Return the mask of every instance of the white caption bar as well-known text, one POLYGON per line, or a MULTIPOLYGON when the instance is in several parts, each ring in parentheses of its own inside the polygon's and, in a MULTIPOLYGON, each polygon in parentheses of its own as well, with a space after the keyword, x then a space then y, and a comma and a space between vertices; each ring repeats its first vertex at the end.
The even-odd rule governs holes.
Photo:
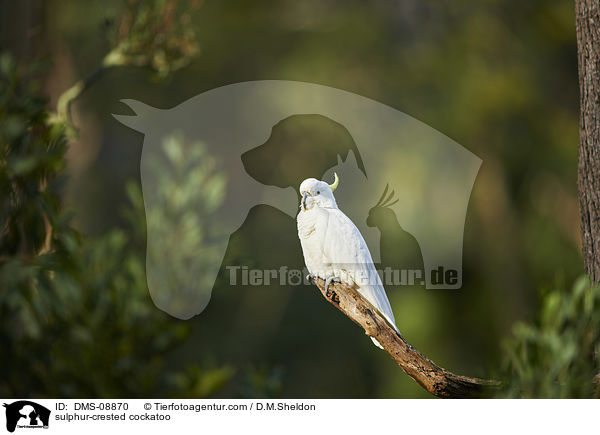
POLYGON ((168 399, 100 400, 0 399, 3 404, 0 433, 30 434, 101 434, 134 431, 138 433, 216 433, 306 434, 311 432, 322 433, 330 430, 337 434, 356 433, 382 433, 390 431, 407 434, 414 433, 500 434, 513 433, 583 433, 597 427, 596 419, 600 402, 591 400, 349 400, 188 400, 168 399))

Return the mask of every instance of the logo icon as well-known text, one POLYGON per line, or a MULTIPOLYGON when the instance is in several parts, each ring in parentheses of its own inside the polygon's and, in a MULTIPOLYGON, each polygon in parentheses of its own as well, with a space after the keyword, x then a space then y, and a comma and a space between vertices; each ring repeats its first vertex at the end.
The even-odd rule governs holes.
POLYGON ((10 404, 2 404, 6 409, 6 427, 9 432, 14 432, 16 428, 48 428, 50 415, 51 411, 43 406, 31 401, 21 400, 23 401, 17 401, 10 404))

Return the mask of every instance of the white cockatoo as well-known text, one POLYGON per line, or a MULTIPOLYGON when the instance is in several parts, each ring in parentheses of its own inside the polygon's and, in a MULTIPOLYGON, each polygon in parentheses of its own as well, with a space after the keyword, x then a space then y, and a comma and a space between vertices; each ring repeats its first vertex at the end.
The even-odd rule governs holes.
MULTIPOLYGON (((341 281, 356 287, 360 294, 368 300, 388 321, 397 330, 393 313, 380 278, 374 266, 370 252, 360 232, 352 221, 338 208, 333 192, 339 184, 339 177, 334 173, 335 179, 333 185, 310 177, 302 182, 299 189, 302 197, 297 222, 298 234, 300 239, 306 266, 311 276, 318 277, 325 280, 327 289, 332 281, 341 281)), ((381 348, 380 344, 372 337, 373 342, 381 348)))

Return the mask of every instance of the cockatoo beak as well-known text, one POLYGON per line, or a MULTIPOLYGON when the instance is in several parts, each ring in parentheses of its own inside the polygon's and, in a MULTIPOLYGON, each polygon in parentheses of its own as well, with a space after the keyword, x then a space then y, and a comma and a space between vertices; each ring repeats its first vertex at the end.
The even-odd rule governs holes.
POLYGON ((301 209, 304 211, 306 211, 306 200, 308 196, 308 193, 305 192, 302 197, 301 204, 301 209))

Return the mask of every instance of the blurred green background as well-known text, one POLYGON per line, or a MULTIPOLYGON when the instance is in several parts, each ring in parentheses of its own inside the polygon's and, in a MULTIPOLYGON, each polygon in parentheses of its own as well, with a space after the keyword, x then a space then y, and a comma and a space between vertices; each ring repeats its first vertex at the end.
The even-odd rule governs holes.
MULTIPOLYGON (((139 161, 144 137, 118 123, 110 113, 130 113, 118 100, 129 98, 167 109, 206 90, 241 81, 269 79, 300 80, 339 88, 383 102, 439 130, 483 159, 468 209, 465 230, 463 288, 457 291, 409 290, 388 292, 400 330, 409 342, 440 365, 462 375, 512 378, 507 396, 590 396, 592 382, 553 388, 557 378, 538 379, 565 347, 547 349, 543 336, 564 338, 566 324, 575 349, 556 370, 569 379, 596 371, 592 347, 580 343, 598 319, 598 296, 583 282, 576 297, 570 289, 582 271, 576 184, 578 120, 578 96, 574 6, 571 0, 461 0, 424 3, 420 1, 245 1, 23 0, 19 2, 0 1, 0 47, 13 57, 2 57, 3 91, 2 121, 3 161, 3 239, 0 268, 2 332, 0 396, 127 397, 161 396, 200 397, 406 398, 430 396, 366 339, 362 331, 324 301, 315 287, 236 287, 219 280, 207 310, 189 322, 174 319, 155 308, 147 293, 144 274, 145 224, 139 189, 139 161), (64 127, 59 97, 75 83, 95 72, 84 91, 71 103, 72 127, 64 127), (580 312, 558 309, 572 298, 593 301, 582 326, 572 326, 580 312), (26 166, 20 160, 51 143, 56 143, 53 162, 40 158, 26 166), (546 310, 563 313, 539 323, 549 294, 559 301, 546 310), (529 334, 519 333, 505 346, 516 322, 531 323, 529 334), (51 62, 28 75, 23 71, 39 59, 51 62), (15 191, 13 180, 30 180, 31 187, 15 191), (42 181, 48 176, 56 181, 51 190, 42 181), (586 352, 584 368, 572 366, 586 352), (48 236, 55 248, 42 250, 48 236), (535 351, 508 353, 532 345, 535 351), (38 90, 18 83, 39 82, 38 90), (19 145, 23 155, 11 161, 19 145), (38 124, 43 133, 25 126, 38 124)), ((302 257, 294 226, 257 206, 241 229, 232 236, 225 262, 265 268, 301 265, 302 257), (256 240, 266 219, 274 229, 266 240, 256 240), (258 257, 251 248, 258 242, 266 244, 258 257)))

